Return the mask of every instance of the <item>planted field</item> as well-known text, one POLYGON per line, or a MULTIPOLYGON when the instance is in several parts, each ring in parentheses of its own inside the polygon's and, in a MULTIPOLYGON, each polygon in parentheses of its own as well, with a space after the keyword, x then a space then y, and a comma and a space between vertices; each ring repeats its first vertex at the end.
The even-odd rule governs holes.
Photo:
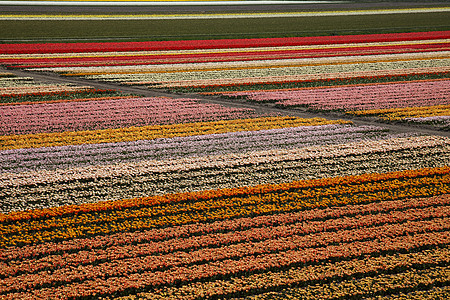
POLYGON ((74 76, 131 86, 144 86, 178 92, 197 92, 272 104, 281 107, 296 107, 305 110, 338 111, 357 116, 368 116, 387 121, 405 122, 417 124, 426 124, 448 131, 450 98, 448 93, 450 64, 449 31, 366 35, 257 39, 239 39, 231 40, 112 43, 44 44, 29 45, 13 44, 3 47, 0 61, 12 68, 23 68, 34 71, 51 71, 67 76, 74 76))
POLYGON ((11 69, 0 74, 0 299, 414 299, 445 299, 449 294, 450 141, 446 133, 449 115, 449 31, 324 37, 109 43, 0 44, 0 63, 11 69), (102 89, 80 84, 49 84, 12 74, 19 69, 61 80, 85 79, 118 89, 102 89), (379 123, 358 122, 365 119, 417 123, 417 130, 402 130, 379 123), (316 112, 338 114, 338 118, 304 117, 316 112), (148 96, 154 88, 167 96, 148 96), (440 127, 423 130, 426 121, 440 127), (120 93, 122 87, 142 94, 120 93), (186 96, 167 92, 191 93, 186 96))

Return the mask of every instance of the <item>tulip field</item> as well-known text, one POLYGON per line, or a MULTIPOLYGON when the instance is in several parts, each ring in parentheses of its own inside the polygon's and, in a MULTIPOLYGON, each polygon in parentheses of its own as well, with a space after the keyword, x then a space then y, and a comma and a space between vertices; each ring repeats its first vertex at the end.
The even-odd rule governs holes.
POLYGON ((14 68, 23 68, 34 71, 45 71, 56 72, 65 76, 74 76, 131 86, 141 86, 185 93, 197 92, 272 104, 279 107, 291 107, 311 110, 340 111, 347 114, 380 119, 389 122, 403 122, 433 126, 445 130, 450 126, 449 96, 450 44, 448 31, 415 33, 361 35, 333 37, 314 37, 193 41, 109 43, 35 44, 28 46, 17 44, 0 47, 5 54, 0 57, 0 62, 14 68))
POLYGON ((0 299, 316 299, 446 299, 450 294, 450 138, 450 31, 278 38, 86 43, 0 44, 0 128, 0 299), (45 82, 37 78, 54 78, 54 82, 45 82))

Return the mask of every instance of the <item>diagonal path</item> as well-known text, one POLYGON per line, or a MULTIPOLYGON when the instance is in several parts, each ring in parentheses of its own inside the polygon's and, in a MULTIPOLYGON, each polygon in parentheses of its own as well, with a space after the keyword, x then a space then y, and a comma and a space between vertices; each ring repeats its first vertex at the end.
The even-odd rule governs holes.
POLYGON ((317 117, 329 119, 340 119, 352 121, 355 125, 369 125, 382 127, 388 129, 393 132, 404 133, 409 133, 413 132, 423 134, 450 137, 450 132, 441 131, 428 127, 415 125, 391 124, 359 117, 336 113, 322 113, 301 111, 290 108, 281 109, 259 104, 229 100, 215 96, 208 96, 197 94, 178 94, 155 90, 152 90, 142 86, 125 86, 115 83, 103 82, 74 77, 64 77, 54 73, 26 71, 10 69, 6 70, 0 68, 0 72, 2 71, 9 72, 21 77, 31 77, 38 82, 83 85, 88 85, 98 89, 112 89, 127 93, 145 96, 146 97, 159 97, 182 98, 194 98, 206 103, 211 103, 218 104, 229 107, 244 108, 249 108, 254 110, 259 113, 267 113, 269 112, 304 118, 313 118, 317 117))

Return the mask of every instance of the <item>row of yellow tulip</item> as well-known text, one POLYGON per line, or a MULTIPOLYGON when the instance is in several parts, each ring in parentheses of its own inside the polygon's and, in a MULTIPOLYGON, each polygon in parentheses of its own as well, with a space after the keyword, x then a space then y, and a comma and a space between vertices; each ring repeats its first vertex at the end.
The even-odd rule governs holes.
POLYGON ((360 116, 377 116, 385 120, 390 120, 388 121, 396 120, 400 120, 408 118, 420 118, 434 116, 450 116, 450 105, 438 105, 434 106, 411 107, 403 108, 379 109, 370 110, 354 111, 348 111, 347 113, 360 116))
POLYGON ((0 136, 0 150, 27 148, 49 147, 54 146, 73 145, 103 143, 109 143, 164 138, 211 134, 242 131, 249 131, 270 129, 303 126, 309 126, 331 124, 346 124, 352 122, 339 120, 328 120, 321 118, 312 118, 308 119, 293 117, 262 117, 264 118, 242 119, 222 121, 204 122, 164 125, 158 125, 113 129, 91 130, 71 132, 53 133, 44 133, 17 135, 0 136))

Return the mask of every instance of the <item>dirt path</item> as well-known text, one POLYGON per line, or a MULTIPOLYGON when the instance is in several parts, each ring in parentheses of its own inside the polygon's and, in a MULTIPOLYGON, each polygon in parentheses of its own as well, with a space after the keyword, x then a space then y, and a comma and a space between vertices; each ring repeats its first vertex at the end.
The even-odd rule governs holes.
POLYGON ((284 115, 295 116, 305 118, 309 118, 320 117, 330 119, 340 119, 352 121, 355 125, 369 125, 383 127, 395 133, 417 133, 450 137, 450 132, 441 131, 425 126, 396 124, 391 124, 344 114, 334 113, 314 113, 287 108, 283 109, 262 105, 239 101, 235 101, 213 96, 207 96, 196 94, 175 94, 161 91, 153 90, 138 86, 126 86, 114 83, 102 82, 75 77, 64 77, 54 73, 50 73, 34 72, 18 70, 5 70, 0 68, 0 72, 2 71, 9 72, 21 77, 33 77, 37 82, 50 83, 69 83, 77 85, 88 85, 98 89, 112 89, 126 93, 141 95, 147 97, 160 97, 183 98, 194 98, 206 103, 214 103, 230 107, 249 108, 253 109, 257 112, 264 113, 274 112, 284 115))

